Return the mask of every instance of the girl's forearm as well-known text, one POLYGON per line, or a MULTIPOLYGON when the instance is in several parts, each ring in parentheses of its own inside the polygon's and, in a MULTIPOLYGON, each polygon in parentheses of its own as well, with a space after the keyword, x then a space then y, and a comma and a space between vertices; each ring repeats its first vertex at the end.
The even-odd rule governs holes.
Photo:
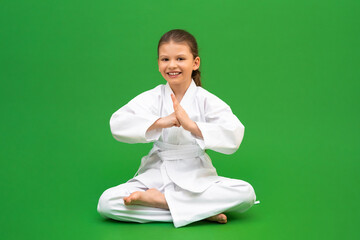
POLYGON ((193 121, 192 122, 190 125, 189 129, 186 129, 189 131, 194 134, 194 135, 203 139, 203 137, 202 133, 197 124, 193 121))
MULTIPOLYGON (((185 129, 189 131, 199 138, 203 138, 202 132, 201 131, 197 125, 194 121, 191 121, 191 122, 185 129)), ((161 128, 164 128, 163 120, 162 118, 159 118, 148 128, 147 132, 161 128)))
POLYGON ((148 129, 147 132, 151 131, 156 129, 163 128, 160 123, 161 123, 160 119, 162 118, 157 119, 148 129))

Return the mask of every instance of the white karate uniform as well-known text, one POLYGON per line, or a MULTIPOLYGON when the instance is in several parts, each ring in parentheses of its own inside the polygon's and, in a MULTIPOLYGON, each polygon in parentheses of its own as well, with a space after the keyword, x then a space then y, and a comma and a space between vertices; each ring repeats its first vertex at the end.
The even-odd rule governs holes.
POLYGON ((147 132, 148 128, 158 119, 169 115, 174 112, 171 96, 172 91, 169 84, 158 86, 137 96, 111 116, 110 126, 113 137, 119 141, 129 143, 140 143, 155 142, 148 155, 143 157, 138 171, 132 179, 125 183, 108 189, 101 195, 97 208, 101 216, 123 221, 147 222, 152 221, 173 222, 175 227, 180 227, 209 217, 217 214, 232 211, 244 212, 255 203, 256 197, 253 187, 245 181, 218 176, 209 156, 205 153, 205 149, 209 149, 226 154, 232 154, 238 149, 244 134, 244 127, 227 104, 201 87, 197 87, 193 79, 180 103, 190 118, 197 124, 203 135, 203 140, 181 127, 174 127, 154 130, 147 132), (123 198, 136 191, 145 191, 150 188, 156 188, 164 194, 170 210, 137 205, 124 206, 123 198))

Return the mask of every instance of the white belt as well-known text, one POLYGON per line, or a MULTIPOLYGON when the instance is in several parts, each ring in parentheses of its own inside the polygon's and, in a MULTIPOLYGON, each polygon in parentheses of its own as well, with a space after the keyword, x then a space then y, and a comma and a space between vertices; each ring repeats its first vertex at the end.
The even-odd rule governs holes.
MULTIPOLYGON (((154 148, 149 152, 148 156, 155 154, 163 161, 172 161, 176 160, 189 159, 197 157, 204 155, 205 151, 202 149, 197 145, 190 145, 192 144, 184 145, 177 145, 166 143, 159 141, 155 141, 154 144, 154 148)), ((145 162, 141 162, 140 166, 134 176, 135 177, 139 172, 142 168, 145 162)))
POLYGON ((176 145, 157 141, 153 144, 158 148, 158 150, 156 154, 160 157, 161 160, 166 161, 179 160, 184 159, 188 159, 198 157, 204 155, 204 150, 199 147, 200 146, 194 145, 176 145))

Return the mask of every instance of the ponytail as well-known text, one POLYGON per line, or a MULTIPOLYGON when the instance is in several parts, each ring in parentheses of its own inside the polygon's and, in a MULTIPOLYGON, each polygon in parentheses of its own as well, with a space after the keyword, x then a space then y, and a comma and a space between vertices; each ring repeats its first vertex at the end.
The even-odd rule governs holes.
POLYGON ((194 81, 197 86, 201 86, 201 82, 200 78, 201 78, 200 76, 201 74, 199 69, 195 70, 193 70, 192 75, 192 77, 194 81))

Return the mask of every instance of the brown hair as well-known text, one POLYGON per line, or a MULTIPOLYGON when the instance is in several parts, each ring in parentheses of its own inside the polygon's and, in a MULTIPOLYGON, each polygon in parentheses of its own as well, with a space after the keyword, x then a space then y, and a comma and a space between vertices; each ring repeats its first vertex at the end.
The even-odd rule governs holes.
MULTIPOLYGON (((159 49, 162 44, 167 43, 173 41, 178 43, 183 42, 187 43, 194 58, 198 57, 198 47, 197 42, 194 36, 188 32, 184 30, 180 29, 174 29, 165 33, 159 40, 157 54, 158 52, 158 59, 159 57, 159 49)), ((201 86, 201 82, 200 78, 201 78, 199 69, 195 70, 193 70, 191 78, 192 77, 197 86, 201 86)))

